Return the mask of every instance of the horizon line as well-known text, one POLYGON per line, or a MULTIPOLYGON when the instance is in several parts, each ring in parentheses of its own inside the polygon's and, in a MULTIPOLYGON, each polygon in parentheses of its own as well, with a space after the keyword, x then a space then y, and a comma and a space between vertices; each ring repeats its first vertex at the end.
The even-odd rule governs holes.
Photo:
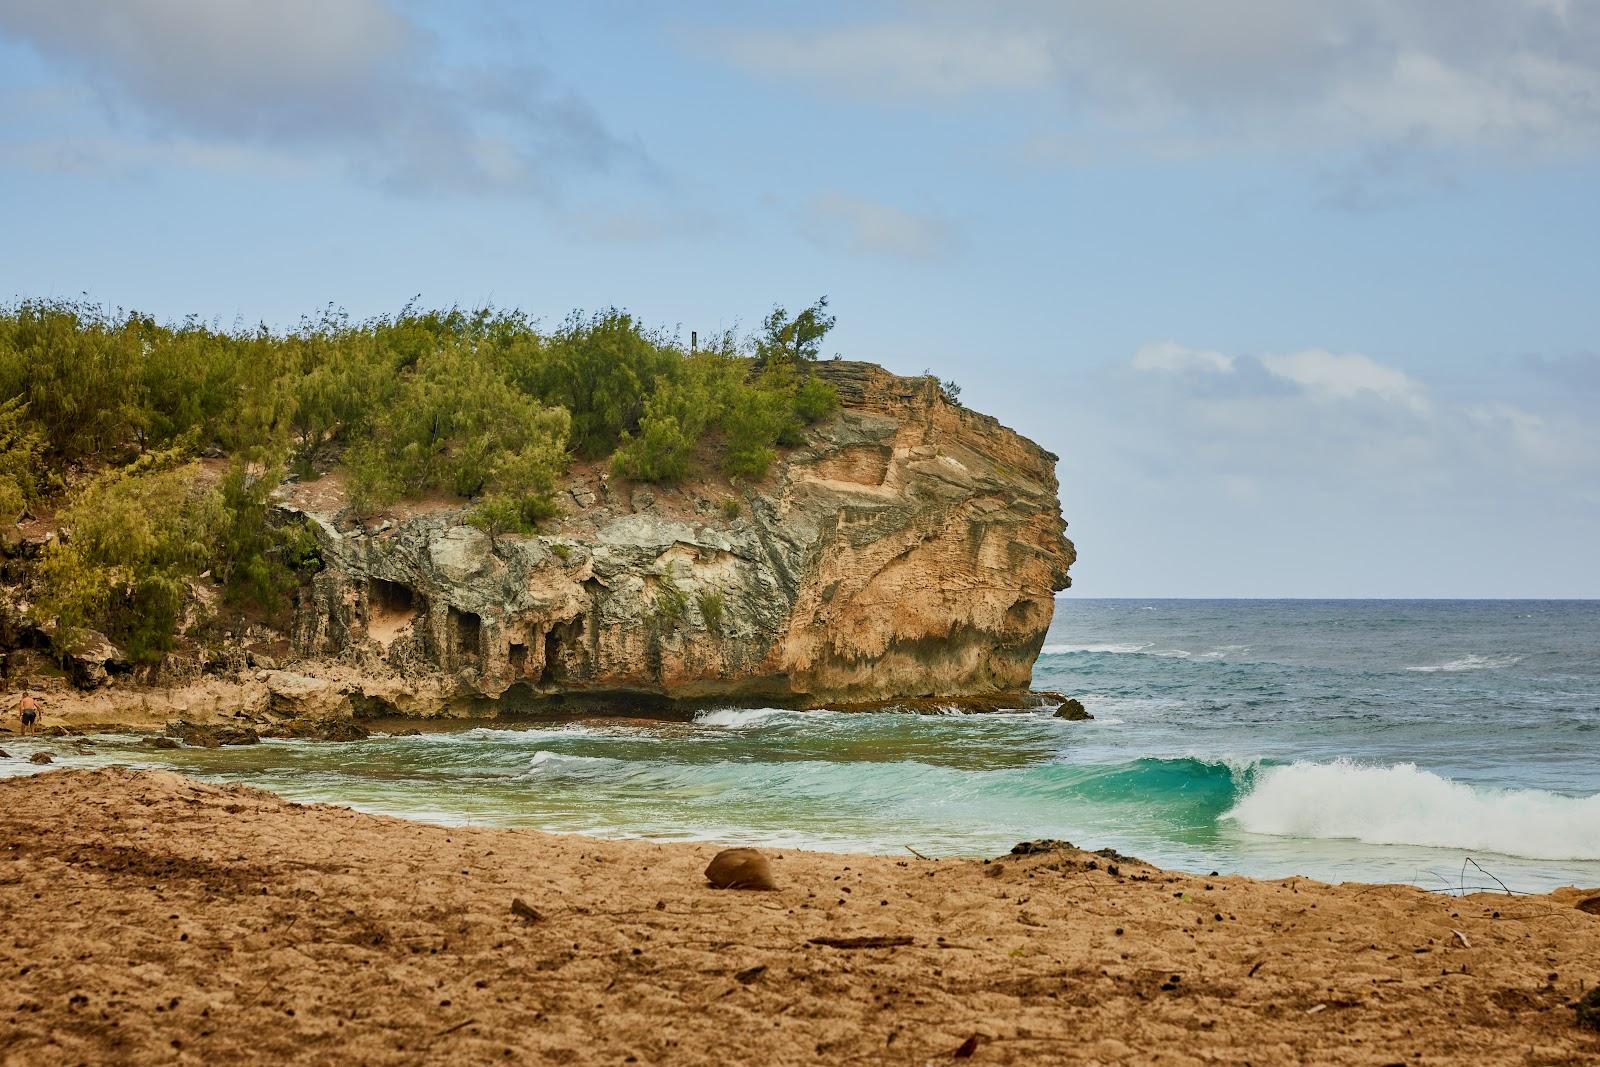
POLYGON ((1393 595, 1383 596, 1335 595, 1331 596, 1259 594, 1249 595, 1194 594, 1186 595, 1081 594, 1068 591, 1054 593, 1054 599, 1073 598, 1083 600, 1170 600, 1206 601, 1227 600, 1281 601, 1433 601, 1456 602, 1544 602, 1559 603, 1582 602, 1600 602, 1600 595, 1549 596, 1509 595, 1474 596, 1444 595, 1393 595))

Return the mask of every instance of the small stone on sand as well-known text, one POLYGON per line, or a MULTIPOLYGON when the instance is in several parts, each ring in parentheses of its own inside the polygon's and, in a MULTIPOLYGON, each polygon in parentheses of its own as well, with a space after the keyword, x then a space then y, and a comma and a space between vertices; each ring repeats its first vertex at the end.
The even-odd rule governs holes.
POLYGON ((768 860, 760 851, 752 848, 732 848, 721 851, 712 859, 705 872, 706 878, 714 888, 773 890, 777 888, 768 860))

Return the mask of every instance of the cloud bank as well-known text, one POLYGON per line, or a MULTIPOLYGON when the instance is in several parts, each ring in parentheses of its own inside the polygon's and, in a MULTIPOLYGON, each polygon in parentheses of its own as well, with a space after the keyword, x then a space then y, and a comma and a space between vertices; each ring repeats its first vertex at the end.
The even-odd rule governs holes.
POLYGON ((1400 368, 1359 353, 1337 354, 1317 348, 1279 354, 1231 355, 1167 341, 1143 346, 1106 383, 1108 408, 1122 411, 1113 422, 1159 429, 1127 444, 1127 452, 1147 475, 1213 482, 1224 487, 1277 485, 1277 491, 1293 494, 1311 483, 1323 491, 1340 485, 1368 498, 1422 491, 1469 501, 1535 486, 1570 486, 1600 504, 1600 429, 1579 409, 1548 395, 1525 404, 1479 396, 1445 396, 1400 368))
POLYGON ((543 67, 513 62, 452 66, 439 39, 386 0, 125 0, 105 4, 89 0, 0 0, 0 34, 27 46, 49 65, 89 91, 77 94, 78 112, 48 134, 18 141, 13 156, 38 168, 121 167, 169 150, 192 164, 227 166, 243 158, 302 166, 307 156, 331 161, 364 181, 401 192, 528 193, 552 196, 567 175, 648 166, 641 150, 612 134, 584 99, 553 84, 543 67))
POLYGON ((1375 150, 1367 165, 1392 165, 1394 154, 1434 149, 1555 154, 1593 151, 1600 143, 1600 0, 1346 0, 1337 4, 1314 0, 1021 0, 1009 4, 907 3, 845 26, 752 28, 721 33, 716 42, 723 57, 762 77, 800 80, 862 99, 941 106, 958 97, 1026 93, 1042 103, 1034 157, 1107 151, 1109 141, 1167 155, 1237 151, 1375 150))

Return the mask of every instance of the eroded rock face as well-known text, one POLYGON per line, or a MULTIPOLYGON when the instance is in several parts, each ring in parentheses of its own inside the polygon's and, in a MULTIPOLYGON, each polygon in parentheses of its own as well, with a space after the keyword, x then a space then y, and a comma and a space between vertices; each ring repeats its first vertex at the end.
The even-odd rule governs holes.
POLYGON ((812 428, 807 445, 788 452, 759 486, 706 481, 679 488, 614 484, 601 468, 575 467, 569 488, 570 512, 539 537, 488 537, 451 508, 425 509, 365 528, 343 513, 285 500, 313 520, 326 566, 296 611, 294 645, 300 658, 341 658, 367 677, 390 681, 366 688, 370 698, 411 712, 509 693, 557 698, 621 692, 675 699, 767 701, 797 705, 981 697, 1024 691, 1074 555, 1059 509, 1054 456, 990 418, 946 403, 931 380, 898 378, 869 363, 835 362, 817 365, 842 395, 841 413, 812 428))

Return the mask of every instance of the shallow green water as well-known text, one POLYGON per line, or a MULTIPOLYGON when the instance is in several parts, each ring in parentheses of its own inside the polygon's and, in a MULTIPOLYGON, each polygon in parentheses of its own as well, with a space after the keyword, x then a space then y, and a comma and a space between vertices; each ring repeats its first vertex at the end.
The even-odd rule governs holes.
MULTIPOLYGON (((66 766, 120 763, 169 767, 198 777, 258 785, 291 796, 441 822, 526 826, 592 834, 723 840, 845 850, 975 855, 998 853, 1027 837, 1061 837, 1088 847, 1112 846, 1164 865, 1275 876, 1297 873, 1338 880, 1401 880, 1438 888, 1493 883, 1464 862, 1470 856, 1518 890, 1600 880, 1600 605, 1412 602, 1066 602, 1036 671, 1036 684, 1083 695, 1097 721, 1074 724, 1034 713, 947 716, 739 710, 704 712, 689 723, 618 719, 463 729, 354 743, 272 742, 243 748, 152 750, 129 738, 102 738, 81 754, 62 742, 5 743, 15 757, 48 746, 66 766)), ((0 775, 37 770, 16 759, 0 762, 0 775)))

